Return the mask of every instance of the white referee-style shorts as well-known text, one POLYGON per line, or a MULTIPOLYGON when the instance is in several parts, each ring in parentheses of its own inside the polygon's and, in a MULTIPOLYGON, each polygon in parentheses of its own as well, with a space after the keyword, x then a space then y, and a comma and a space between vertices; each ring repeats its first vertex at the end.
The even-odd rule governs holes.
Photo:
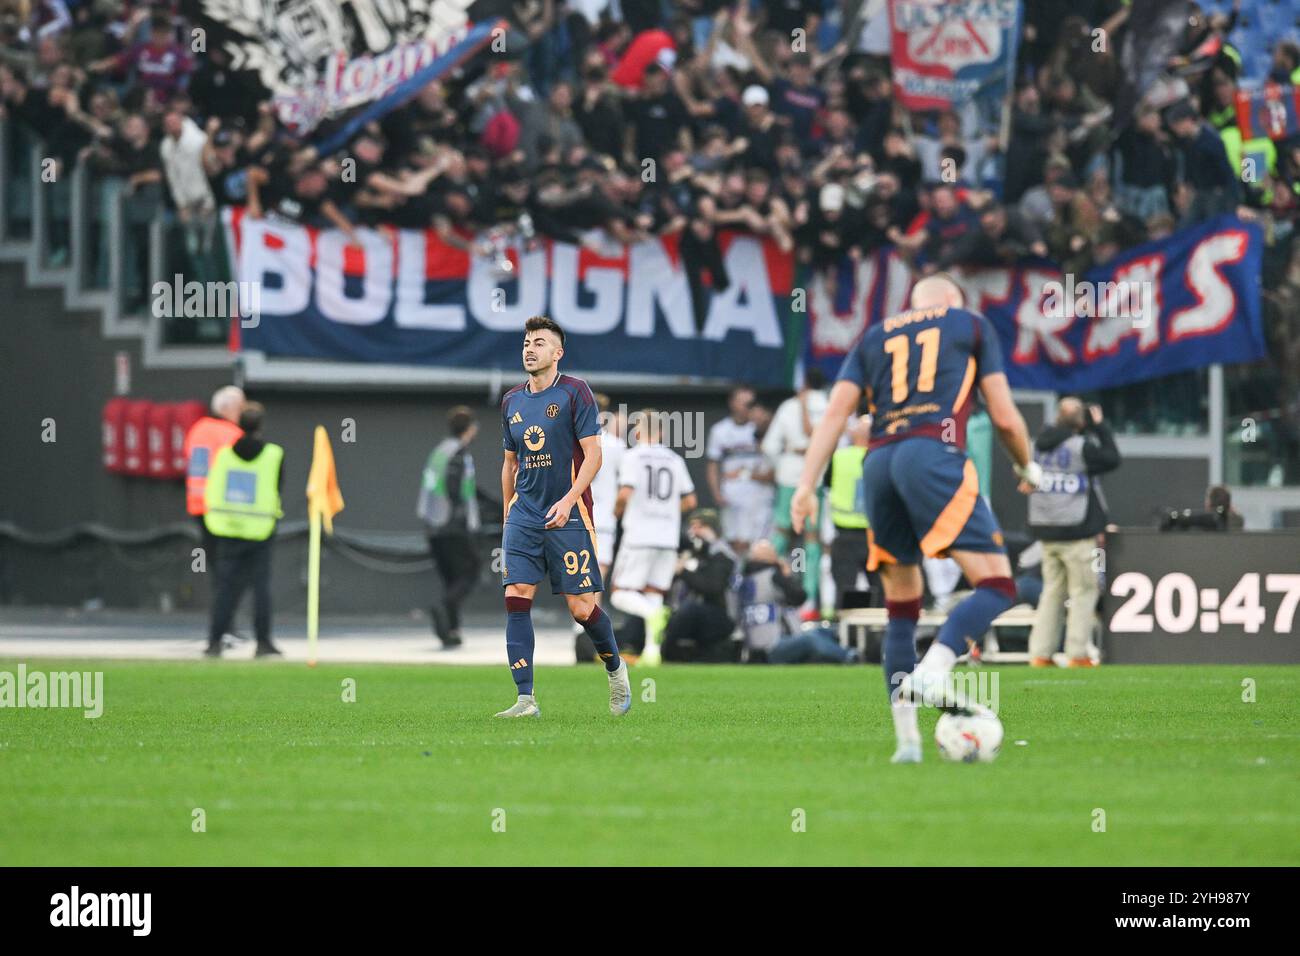
POLYGON ((614 589, 624 589, 637 591, 652 588, 667 592, 672 582, 676 568, 677 550, 670 548, 624 546, 620 550, 615 561, 612 577, 614 589))
POLYGON ((729 505, 723 508, 720 515, 723 537, 728 541, 741 541, 751 543, 770 536, 773 522, 772 503, 770 499, 762 499, 743 504, 729 505))

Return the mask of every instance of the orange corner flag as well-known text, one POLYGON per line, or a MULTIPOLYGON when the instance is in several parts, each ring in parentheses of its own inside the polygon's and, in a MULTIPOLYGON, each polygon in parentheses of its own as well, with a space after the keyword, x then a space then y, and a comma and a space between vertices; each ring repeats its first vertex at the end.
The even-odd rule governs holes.
POLYGON ((326 532, 332 534, 332 517, 344 509, 344 503, 338 483, 332 448, 325 428, 319 425, 315 428, 313 457, 306 490, 309 506, 309 516, 317 514, 321 516, 326 532))

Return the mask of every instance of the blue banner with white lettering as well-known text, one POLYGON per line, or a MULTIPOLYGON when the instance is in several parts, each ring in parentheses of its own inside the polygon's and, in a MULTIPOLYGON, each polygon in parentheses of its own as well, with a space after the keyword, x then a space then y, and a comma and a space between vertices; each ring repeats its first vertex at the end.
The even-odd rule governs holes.
MULTIPOLYGON (((1037 261, 1008 268, 955 272, 970 307, 988 316, 998 332, 1008 379, 1012 387, 1083 393, 1209 366, 1254 361, 1265 355, 1261 310, 1262 229, 1228 214, 1126 251, 1110 262, 1078 276, 1065 274, 1048 261, 1037 261)), ((810 361, 833 375, 866 326, 905 309, 913 275, 894 249, 885 247, 836 272, 811 276, 808 285, 808 348, 810 361)))
POLYGON ((577 374, 612 373, 649 384, 748 382, 767 389, 789 386, 802 334, 791 308, 793 256, 767 237, 725 232, 718 235, 726 276, 704 276, 693 290, 674 235, 626 245, 590 236, 580 246, 545 239, 486 241, 470 252, 470 236, 448 243, 433 230, 359 231, 357 246, 337 230, 312 228, 270 217, 251 218, 240 207, 223 210, 238 287, 240 321, 232 327, 240 348, 273 356, 453 369, 460 373, 519 372, 524 323, 533 315, 548 314, 566 330, 565 368, 577 374))

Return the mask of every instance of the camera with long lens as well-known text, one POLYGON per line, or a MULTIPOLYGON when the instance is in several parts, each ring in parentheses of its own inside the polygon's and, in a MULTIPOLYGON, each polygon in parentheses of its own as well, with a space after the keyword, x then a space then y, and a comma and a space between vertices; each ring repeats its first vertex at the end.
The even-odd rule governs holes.
POLYGON ((1205 530, 1216 531, 1227 531, 1229 524, 1228 508, 1220 506, 1210 510, 1174 509, 1163 510, 1160 515, 1159 530, 1165 531, 1205 530))

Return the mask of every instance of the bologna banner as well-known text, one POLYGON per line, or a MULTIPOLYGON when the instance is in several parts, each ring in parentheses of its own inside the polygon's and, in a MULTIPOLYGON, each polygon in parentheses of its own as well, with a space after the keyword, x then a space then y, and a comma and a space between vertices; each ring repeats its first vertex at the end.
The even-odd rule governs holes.
MULTIPOLYGON (((720 238, 730 281, 724 292, 710 291, 698 325, 687 278, 673 237, 597 249, 550 241, 505 250, 513 269, 445 243, 432 230, 360 231, 361 247, 349 247, 343 234, 265 218, 253 220, 236 207, 223 212, 243 317, 237 328, 240 348, 282 357, 482 370, 517 371, 522 328, 529 315, 552 315, 568 332, 566 366, 576 372, 616 373, 669 384, 690 380, 723 383, 745 381, 764 389, 790 386, 797 354, 833 375, 867 326, 906 308, 913 277, 906 263, 888 246, 834 273, 796 278, 793 257, 760 237, 725 232, 720 238)), ((1011 386, 1067 392, 1102 389, 1215 364, 1252 361, 1264 356, 1259 283, 1263 237, 1258 227, 1227 215, 1133 250, 1081 276, 1067 276, 1048 261, 956 274, 972 307, 987 315, 997 329, 1011 386)))
POLYGON ((567 331, 566 367, 577 372, 609 372, 661 378, 666 383, 695 379, 728 382, 743 379, 763 388, 789 385, 796 351, 803 343, 792 316, 793 259, 768 240, 733 233, 719 236, 730 281, 724 292, 712 292, 699 329, 674 237, 597 249, 546 240, 526 249, 517 245, 505 251, 513 268, 506 273, 497 258, 476 256, 442 241, 433 230, 359 231, 361 247, 350 247, 343 234, 265 218, 251 219, 236 208, 223 210, 240 299, 239 347, 269 355, 466 369, 518 371, 524 323, 532 314, 550 314, 567 331))
MULTIPOLYGON (((1265 354, 1260 300, 1263 236, 1259 227, 1225 215, 1160 240, 1129 249, 1110 263, 1078 276, 1067 276, 1048 262, 957 274, 971 307, 988 316, 998 332, 1011 387, 1082 393, 1208 366, 1258 360, 1265 354)), ((866 326, 904 308, 912 282, 908 268, 892 249, 881 249, 851 268, 846 264, 838 276, 816 275, 808 285, 809 359, 833 375, 866 326)))
POLYGON ((891 64, 896 98, 908 109, 923 111, 952 109, 975 99, 999 104, 1010 89, 1020 28, 1021 10, 1019 0, 890 0, 891 64))

